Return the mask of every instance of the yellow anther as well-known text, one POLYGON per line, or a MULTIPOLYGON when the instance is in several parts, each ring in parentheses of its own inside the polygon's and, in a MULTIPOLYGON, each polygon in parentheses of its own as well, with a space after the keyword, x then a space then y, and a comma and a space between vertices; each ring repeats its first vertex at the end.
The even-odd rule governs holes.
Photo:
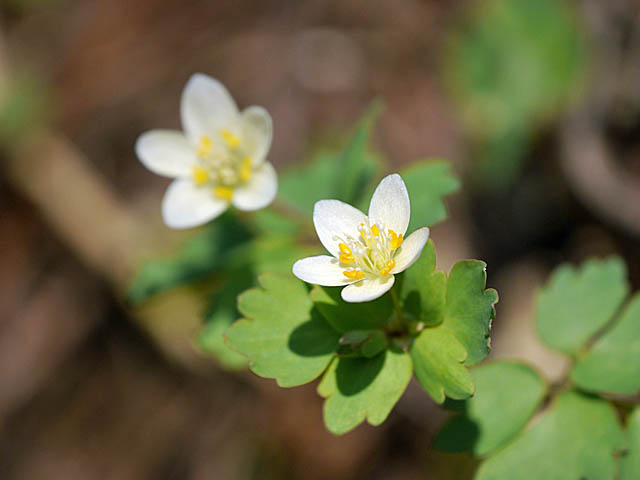
POLYGON ((372 234, 374 237, 378 237, 380 233, 378 228, 377 224, 373 224, 375 225, 371 226, 371 230, 372 234))
POLYGON ((352 255, 342 254, 339 257, 339 261, 342 263, 352 263, 354 262, 354 258, 352 255))
POLYGON ((344 276, 345 276, 350 279, 360 280, 361 279, 365 276, 363 272, 356 270, 352 270, 350 271, 345 271, 343 272, 344 276))
POLYGON ((240 171, 240 179, 244 182, 246 182, 250 177, 252 172, 251 165, 251 158, 247 156, 242 161, 242 163, 240 171))
POLYGON ((351 249, 344 243, 339 243, 338 247, 341 253, 339 257, 340 262, 345 263, 350 263, 354 262, 354 258, 351 249))
POLYGON ((390 245, 391 249, 394 250, 398 248, 402 245, 403 241, 403 236, 401 233, 400 235, 396 234, 393 230, 388 230, 389 234, 391 238, 390 245))
POLYGON ((197 155, 201 157, 206 157, 211 153, 213 145, 212 139, 206 135, 202 135, 200 139, 200 144, 197 150, 197 155))
POLYGON ((221 137, 229 148, 234 149, 239 145, 240 141, 241 140, 230 131, 231 130, 226 129, 222 129, 220 132, 221 137))
POLYGON ((225 200, 231 200, 231 199, 233 195, 233 189, 229 187, 223 186, 218 186, 213 188, 213 194, 218 198, 225 200))
POLYGON ((389 260, 386 264, 386 268, 385 268, 380 271, 380 275, 383 276, 385 276, 389 274, 391 270, 395 267, 395 260, 391 259, 393 260, 389 260))
POLYGON ((206 169, 199 166, 192 166, 192 179, 193 183, 197 186, 201 186, 205 184, 209 181, 209 174, 206 169))

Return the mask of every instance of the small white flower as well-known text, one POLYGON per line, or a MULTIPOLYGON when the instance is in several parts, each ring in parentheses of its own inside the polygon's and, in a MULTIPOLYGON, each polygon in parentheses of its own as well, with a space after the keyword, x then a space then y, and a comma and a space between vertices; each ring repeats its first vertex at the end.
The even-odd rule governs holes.
POLYGON ((137 141, 135 149, 140 160, 148 169, 157 174, 175 179, 168 189, 163 199, 162 212, 165 223, 171 228, 186 228, 203 224, 224 212, 231 204, 241 210, 257 210, 265 207, 273 201, 277 191, 277 178, 274 167, 265 160, 272 141, 272 119, 263 107, 251 106, 240 112, 226 88, 218 81, 203 74, 193 74, 182 93, 180 113, 184 132, 167 130, 152 130, 141 135, 137 141))
POLYGON ((333 256, 322 255, 298 260, 293 267, 293 274, 305 282, 325 286, 346 286, 341 293, 343 299, 348 302, 366 302, 380 297, 392 287, 395 280, 394 275, 405 270, 418 259, 429 235, 429 229, 425 227, 420 228, 404 239, 410 217, 410 202, 405 184, 397 173, 384 178, 376 188, 370 203, 368 216, 350 205, 338 200, 321 200, 314 205, 313 221, 320 241, 333 256))

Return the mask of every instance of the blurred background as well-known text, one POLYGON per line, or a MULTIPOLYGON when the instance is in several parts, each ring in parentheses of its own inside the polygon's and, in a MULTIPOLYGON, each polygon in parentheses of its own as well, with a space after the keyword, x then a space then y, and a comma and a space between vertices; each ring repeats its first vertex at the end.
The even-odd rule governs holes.
POLYGON ((437 454, 429 444, 446 415, 413 383, 382 427, 363 426, 339 439, 325 431, 314 385, 288 390, 244 372, 229 373, 198 352, 195 342, 203 306, 188 288, 160 296, 135 308, 123 300, 136 268, 146 259, 171 251, 193 233, 168 231, 161 223, 160 201, 168 182, 143 169, 132 150, 138 134, 153 128, 179 128, 179 95, 190 74, 199 70, 224 82, 241 106, 264 105, 274 118, 275 138, 269 158, 280 171, 303 161, 316 145, 342 145, 365 106, 378 96, 386 105, 374 135, 374 147, 396 169, 428 156, 450 159, 464 187, 448 200, 449 218, 432 229, 441 268, 447 270, 459 258, 479 258, 488 262, 488 284, 501 292, 493 332, 493 357, 525 358, 555 380, 564 374, 564 361, 539 344, 534 335, 532 302, 551 269, 559 263, 616 253, 626 258, 634 288, 640 287, 640 7, 634 0, 455 0, 326 0, 322 1, 180 0, 1 0, 0 5, 0 147, 0 477, 7 479, 462 479, 471 478, 475 462, 466 456, 437 454))

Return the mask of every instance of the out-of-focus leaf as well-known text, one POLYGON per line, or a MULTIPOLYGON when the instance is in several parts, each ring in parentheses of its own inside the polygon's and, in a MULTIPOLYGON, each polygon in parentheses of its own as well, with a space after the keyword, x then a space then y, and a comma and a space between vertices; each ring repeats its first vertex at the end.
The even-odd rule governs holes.
POLYGON ((443 198, 459 189, 460 184, 457 178, 451 174, 451 163, 444 160, 431 159, 413 164, 399 173, 406 183, 411 203, 411 217, 408 232, 424 226, 430 226, 446 217, 446 208, 443 202, 443 198))
POLYGON ((546 390, 545 383, 535 371, 526 365, 505 361, 496 361, 474 368, 471 372, 476 388, 474 396, 464 402, 463 413, 454 417, 445 425, 436 438, 435 447, 441 451, 456 452, 469 451, 478 457, 491 453, 515 437, 527 423, 541 403, 546 390))
POLYGON ((444 329, 452 333, 465 349, 467 353, 465 365, 473 365, 484 359, 490 351, 490 341, 489 334, 491 323, 495 317, 495 304, 498 300, 498 295, 495 289, 485 289, 486 277, 486 263, 476 260, 466 260, 457 263, 453 266, 448 278, 447 285, 445 319, 442 325, 444 329))
POLYGON ((640 295, 636 295, 613 326, 598 339, 590 350, 578 358, 571 374, 571 378, 579 387, 592 391, 622 394, 636 394, 640 389, 640 295))
POLYGON ((616 456, 625 446, 626 441, 625 436, 618 422, 615 410, 607 401, 586 396, 574 391, 569 391, 560 395, 550 409, 538 423, 526 430, 511 443, 481 464, 475 477, 476 480, 531 480, 532 478, 544 480, 613 480, 616 473, 616 456))
POLYGON ((314 308, 303 282, 288 276, 264 274, 259 280, 262 287, 246 291, 239 298, 239 309, 245 317, 234 323, 226 332, 226 342, 230 347, 248 357, 250 361, 250 369, 259 376, 275 379, 281 387, 291 387, 310 382, 322 373, 339 347, 339 333, 332 329, 314 308))
POLYGON ((339 287, 328 287, 314 286, 311 292, 311 297, 316 307, 333 328, 340 332, 348 332, 354 330, 370 330, 385 326, 389 321, 393 311, 393 303, 390 294, 386 294, 374 301, 358 303, 350 303, 342 300, 339 287))
POLYGON ((226 282, 218 288, 204 316, 206 323, 199 337, 199 343, 202 349, 216 358, 223 367, 230 369, 245 368, 248 364, 247 358, 227 346, 224 341, 224 332, 239 316, 237 305, 237 296, 242 292, 253 286, 255 277, 249 268, 231 272, 228 276, 226 282))
POLYGON ((618 257, 603 261, 592 260, 585 262, 581 268, 575 269, 566 263, 554 271, 549 285, 541 291, 538 298, 537 315, 537 330, 542 341, 550 347, 569 355, 574 355, 585 346, 588 340, 611 320, 620 307, 629 290, 624 262, 618 257))
POLYGON ((379 158, 368 150, 368 141, 375 121, 380 111, 379 103, 374 102, 370 108, 365 112, 347 146, 343 152, 323 152, 316 155, 308 165, 281 174, 279 190, 279 197, 290 206, 308 215, 312 213, 315 202, 322 199, 338 199, 351 204, 356 204, 375 175, 380 162, 379 158))
POLYGON ((334 360, 318 386, 318 393, 326 399, 324 407, 324 419, 328 430, 337 435, 348 432, 364 421, 376 426, 381 424, 386 419, 393 407, 402 395, 408 384, 412 373, 411 357, 400 350, 390 349, 372 358, 338 358, 334 360))
POLYGON ((446 273, 435 269, 436 264, 435 247, 431 239, 429 240, 422 252, 421 257, 407 270, 403 273, 399 280, 399 289, 404 311, 414 317, 416 321, 422 322, 426 326, 436 326, 444 321, 447 283, 446 273))
POLYGON ((454 399, 466 399, 474 393, 474 384, 468 369, 463 365, 468 353, 450 332, 446 330, 441 325, 437 327, 425 328, 413 342, 410 348, 410 353, 413 363, 414 371, 417 379, 422 386, 437 403, 442 403, 445 399, 445 395, 454 399))
POLYGON ((230 214, 226 214, 206 226, 204 230, 191 239, 173 256, 168 258, 149 261, 140 268, 129 290, 128 297, 131 302, 138 303, 157 293, 183 285, 199 281, 226 267, 232 251, 243 246, 251 237, 250 232, 230 214))
POLYGON ((637 480, 640 476, 640 407, 636 407, 629 419, 627 431, 628 431, 629 451, 624 454, 621 459, 621 463, 619 480, 637 480))

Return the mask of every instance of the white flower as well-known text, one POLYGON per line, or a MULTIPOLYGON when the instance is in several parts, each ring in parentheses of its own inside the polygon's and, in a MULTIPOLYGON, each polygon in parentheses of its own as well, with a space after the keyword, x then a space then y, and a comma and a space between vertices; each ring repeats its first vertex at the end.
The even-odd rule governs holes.
POLYGON ((224 212, 230 204, 241 210, 256 210, 265 207, 273 201, 277 191, 277 179, 274 167, 265 160, 272 141, 272 119, 263 107, 251 106, 240 112, 226 88, 218 81, 203 74, 193 74, 182 93, 180 113, 184 132, 167 130, 152 130, 141 135, 137 141, 135 149, 140 160, 148 169, 157 174, 175 179, 168 189, 163 199, 162 212, 165 223, 171 228, 186 228, 203 224, 224 212))
POLYGON ((420 228, 404 239, 410 217, 410 202, 405 184, 397 173, 384 178, 376 188, 370 203, 368 216, 350 205, 338 200, 321 200, 314 205, 313 221, 320 241, 333 256, 322 255, 298 260, 293 267, 293 274, 305 282, 326 286, 346 286, 341 293, 343 299, 348 302, 364 302, 379 298, 394 285, 394 275, 405 270, 418 259, 429 235, 429 229, 425 227, 420 228))

